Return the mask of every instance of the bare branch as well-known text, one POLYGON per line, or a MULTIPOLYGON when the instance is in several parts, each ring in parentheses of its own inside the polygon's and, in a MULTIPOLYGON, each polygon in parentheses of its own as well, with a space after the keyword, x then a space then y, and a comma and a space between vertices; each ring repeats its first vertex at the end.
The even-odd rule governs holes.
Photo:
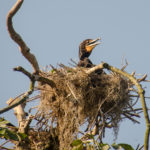
MULTIPOLYGON (((26 116, 27 116, 25 111, 24 110, 24 109, 26 105, 26 101, 24 102, 23 102, 15 107, 14 108, 14 114, 15 114, 18 121, 19 126, 18 131, 18 132, 23 133, 27 133, 29 127, 29 123, 30 124, 32 120, 32 116, 30 114, 26 120, 26 116)), ((7 104, 11 106, 12 105, 14 105, 12 104, 17 102, 12 99, 11 99, 7 101, 7 104)), ((18 101, 20 101, 21 98, 17 98, 19 99, 15 99, 18 101)))
POLYGON ((14 71, 18 71, 23 73, 24 74, 32 81, 38 81, 44 84, 48 84, 49 85, 53 88, 57 87, 56 86, 55 83, 51 80, 47 78, 45 78, 39 75, 33 74, 32 74, 23 68, 24 67, 19 66, 15 68, 14 67, 14 71))
POLYGON ((4 113, 4 112, 8 111, 13 108, 21 104, 26 101, 26 100, 29 96, 30 95, 32 94, 33 90, 33 88, 31 90, 31 87, 35 87, 34 86, 34 84, 32 81, 31 85, 32 83, 33 85, 30 86, 30 89, 29 91, 25 93, 23 97, 20 99, 16 99, 18 100, 12 103, 11 104, 11 105, 6 107, 2 109, 0 109, 0 114, 4 113))
POLYGON ((135 123, 141 124, 140 123, 140 122, 136 120, 132 117, 127 114, 128 113, 123 113, 124 116, 135 123))
POLYGON ((19 48, 22 54, 31 64, 33 68, 34 72, 38 73, 39 71, 39 66, 35 56, 31 53, 30 54, 30 50, 19 34, 17 33, 13 27, 12 19, 13 17, 17 12, 20 8, 24 0, 17 0, 16 4, 12 7, 7 16, 7 26, 8 32, 10 36, 12 39, 13 40, 19 45, 19 48))
POLYGON ((138 82, 145 81, 146 77, 147 79, 147 74, 143 75, 143 77, 139 79, 138 78, 138 82))
POLYGON ((125 64, 122 68, 121 70, 124 71, 125 69, 128 65, 128 63, 126 59, 125 60, 125 64))
POLYGON ((104 68, 104 64, 106 63, 102 63, 98 65, 87 70, 86 73, 89 74, 93 72, 94 72, 99 69, 103 69, 104 68))
POLYGON ((130 74, 133 76, 135 76, 135 71, 130 74))

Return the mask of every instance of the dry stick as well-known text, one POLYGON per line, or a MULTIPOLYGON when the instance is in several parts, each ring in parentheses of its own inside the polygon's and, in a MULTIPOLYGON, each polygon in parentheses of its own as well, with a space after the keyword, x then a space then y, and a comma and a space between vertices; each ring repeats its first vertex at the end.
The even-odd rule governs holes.
POLYGON ((147 74, 143 75, 143 77, 139 79, 138 78, 138 82, 145 81, 146 77, 147 79, 147 74))
POLYGON ((19 66, 15 68, 14 67, 14 71, 18 71, 21 72, 27 76, 30 80, 39 81, 41 83, 50 85, 52 88, 55 88, 56 86, 55 82, 54 82, 51 80, 47 78, 43 77, 39 75, 32 74, 23 68, 24 67, 19 66))
MULTIPOLYGON (((31 53, 30 54, 30 50, 19 34, 14 30, 12 19, 13 17, 17 12, 20 8, 24 0, 17 0, 16 4, 12 7, 7 16, 7 26, 8 32, 11 38, 17 43, 22 54, 30 63, 32 65, 34 72, 34 73, 38 74, 39 72, 39 66, 35 56, 31 53)), ((22 105, 33 91, 34 90, 34 86, 35 80, 34 80, 31 75, 30 79, 31 81, 31 86, 29 91, 24 94, 23 98, 19 99, 18 98, 16 103, 16 101, 11 104, 7 107, 1 110, 0 113, 6 112, 7 111, 13 108, 14 108, 15 113, 19 123, 19 129, 18 131, 24 132, 25 128, 26 128, 25 125, 28 126, 29 123, 25 122, 28 120, 25 120, 26 116, 26 112, 25 114, 24 109, 25 105, 22 105), (23 124, 23 128, 22 126, 23 124)), ((30 122, 29 120, 28 122, 30 122)))
POLYGON ((17 100, 19 101, 15 102, 8 106, 2 109, 0 109, 0 114, 1 114, 19 105, 26 101, 27 98, 28 100, 29 95, 31 95, 33 91, 34 87, 34 82, 31 82, 29 91, 28 91, 24 94, 23 98, 17 100))
POLYGON ((6 141, 0 145, 1 150, 2 149, 6 149, 2 147, 9 142, 11 141, 9 140, 6 141))
POLYGON ((99 69, 102 69, 106 67, 104 67, 105 63, 102 63, 94 67, 92 67, 92 68, 87 70, 86 73, 89 74, 99 69))
POLYGON ((34 72, 38 74, 39 70, 39 66, 35 56, 31 53, 30 54, 30 49, 28 48, 26 44, 18 33, 14 30, 12 20, 13 17, 17 12, 20 8, 24 0, 17 0, 16 4, 12 7, 7 16, 7 27, 9 34, 13 41, 14 40, 19 46, 19 48, 22 54, 31 64, 33 68, 34 72))

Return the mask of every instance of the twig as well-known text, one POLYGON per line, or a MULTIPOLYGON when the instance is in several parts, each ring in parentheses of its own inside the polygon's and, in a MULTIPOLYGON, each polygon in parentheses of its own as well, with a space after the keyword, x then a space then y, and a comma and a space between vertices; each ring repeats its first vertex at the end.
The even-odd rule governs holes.
POLYGON ((27 98, 27 102, 30 102, 41 98, 41 96, 39 95, 37 95, 35 96, 28 99, 27 98))
POLYGON ((23 73, 24 74, 32 81, 38 81, 42 83, 50 85, 53 89, 54 88, 56 87, 55 83, 51 80, 47 78, 45 78, 39 75, 33 74, 32 74, 23 68, 24 67, 19 66, 19 67, 14 68, 14 71, 18 71, 23 73))
POLYGON ((99 138, 101 140, 102 135, 105 129, 105 126, 106 122, 104 114, 100 111, 101 115, 103 120, 102 119, 102 124, 101 129, 96 140, 96 142, 99 138))
POLYGON ((130 74, 133 76, 135 76, 135 71, 130 74))
POLYGON ((38 109, 38 106, 33 106, 35 107, 31 107, 28 112, 29 112, 30 114, 33 109, 38 109))
POLYGON ((101 114, 101 116, 104 120, 104 116, 100 109, 102 108, 100 107, 104 104, 105 100, 104 100, 100 103, 95 116, 94 118, 88 126, 87 131, 91 130, 91 129, 95 122, 97 118, 99 111, 101 114))
POLYGON ((144 146, 143 144, 140 148, 140 144, 138 144, 135 150, 142 150, 144 146))
MULTIPOLYGON (((131 110, 131 112, 129 111, 125 111, 122 113, 129 114, 127 115, 132 116, 140 118, 140 115, 139 114, 134 112, 134 114, 131 110)), ((133 109, 133 111, 134 111, 134 110, 133 109)))
POLYGON ((128 63, 126 59, 125 58, 125 63, 126 63, 121 69, 123 72, 125 69, 128 65, 128 63))
POLYGON ((106 67, 104 67, 106 63, 102 63, 98 65, 87 70, 86 73, 89 74, 99 69, 102 69, 106 67))
POLYGON ((4 112, 8 111, 13 108, 21 104, 26 101, 27 98, 28 100, 29 95, 31 95, 33 91, 34 83, 35 82, 31 82, 30 88, 29 91, 28 91, 24 94, 23 98, 19 99, 18 98, 18 102, 17 100, 16 102, 11 104, 11 105, 6 107, 2 109, 0 109, 0 114, 4 113, 4 112))
POLYGON ((146 77, 147 79, 147 74, 143 75, 143 77, 139 79, 138 78, 138 82, 145 81, 146 77))
POLYGON ((21 94, 14 98, 15 99, 10 98, 7 102, 8 105, 10 105, 19 98, 25 94, 26 93, 21 93, 21 94))
POLYGON ((72 59, 70 59, 71 61, 72 62, 77 66, 78 63, 72 59))
POLYGON ((17 0, 16 4, 12 7, 7 16, 7 26, 8 32, 10 36, 12 39, 13 40, 19 45, 19 48, 22 54, 31 64, 33 68, 34 72, 38 74, 39 70, 39 66, 35 56, 31 53, 30 54, 30 50, 19 34, 16 32, 13 26, 12 19, 13 17, 17 12, 20 8, 24 0, 17 0))
POLYGON ((76 102, 78 102, 78 100, 75 93, 74 92, 70 86, 68 82, 67 85, 71 93, 75 99, 76 102))
POLYGON ((24 127, 23 125, 22 130, 19 131, 22 133, 26 133, 28 131, 29 127, 30 124, 33 118, 32 114, 31 116, 30 114, 28 117, 24 122, 24 127))
POLYGON ((145 82, 150 82, 150 80, 145 80, 145 82))
POLYGON ((9 140, 6 141, 0 145, 0 149, 1 148, 6 144, 11 141, 9 140))
POLYGON ((124 116, 135 123, 141 124, 140 123, 140 122, 136 120, 131 117, 126 113, 122 113, 124 116))

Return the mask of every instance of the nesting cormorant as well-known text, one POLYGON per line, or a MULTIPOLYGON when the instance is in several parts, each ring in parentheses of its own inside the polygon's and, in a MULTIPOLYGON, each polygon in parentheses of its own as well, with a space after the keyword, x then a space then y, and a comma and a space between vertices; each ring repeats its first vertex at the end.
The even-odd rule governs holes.
POLYGON ((87 39, 82 42, 79 47, 79 58, 80 60, 78 64, 79 67, 83 67, 90 68, 95 66, 88 57, 89 57, 92 51, 95 47, 96 45, 100 44, 99 40, 101 39, 99 38, 98 38, 94 40, 92 39, 87 39))

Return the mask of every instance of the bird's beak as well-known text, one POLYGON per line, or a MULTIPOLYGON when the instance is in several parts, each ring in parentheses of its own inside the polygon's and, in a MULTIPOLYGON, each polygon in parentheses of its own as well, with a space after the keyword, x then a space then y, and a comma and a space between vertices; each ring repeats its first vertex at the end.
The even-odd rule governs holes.
POLYGON ((86 47, 86 51, 89 52, 90 52, 94 49, 96 45, 100 44, 100 42, 101 38, 96 38, 98 39, 92 40, 90 41, 86 47))
POLYGON ((89 46, 95 46, 99 44, 100 44, 100 42, 101 38, 96 38, 98 39, 91 40, 88 45, 89 46))

